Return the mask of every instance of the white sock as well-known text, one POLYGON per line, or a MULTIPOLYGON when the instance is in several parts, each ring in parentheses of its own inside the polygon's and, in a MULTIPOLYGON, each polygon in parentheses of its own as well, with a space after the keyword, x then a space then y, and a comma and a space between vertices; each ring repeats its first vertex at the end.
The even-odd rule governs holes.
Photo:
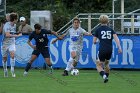
POLYGON ((11 68, 11 73, 14 74, 14 69, 15 63, 15 59, 10 58, 11 68))
POLYGON ((67 64, 67 66, 65 70, 70 71, 71 70, 70 63, 69 61, 67 64))
POLYGON ((74 62, 69 62, 68 61, 67 66, 65 70, 70 71, 74 68, 73 64, 72 63, 74 62))
POLYGON ((5 61, 1 62, 3 63, 3 67, 4 71, 7 71, 7 62, 3 62, 5 61))
POLYGON ((103 79, 104 79, 108 76, 105 75, 103 75, 103 79))

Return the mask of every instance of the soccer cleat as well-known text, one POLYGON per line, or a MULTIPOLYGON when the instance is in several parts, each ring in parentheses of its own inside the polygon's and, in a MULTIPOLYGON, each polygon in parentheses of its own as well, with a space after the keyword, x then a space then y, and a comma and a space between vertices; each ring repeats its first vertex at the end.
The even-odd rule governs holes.
POLYGON ((8 71, 6 71, 8 70, 4 71, 4 77, 8 77, 8 71))
POLYGON ((27 76, 28 72, 25 71, 23 74, 23 76, 27 76))
POLYGON ((105 75, 103 75, 104 83, 107 83, 108 81, 108 77, 105 75))
POLYGON ((68 76, 68 71, 66 70, 63 71, 65 72, 61 75, 64 76, 68 76))
POLYGON ((16 77, 16 74, 14 73, 12 73, 12 77, 16 77))
POLYGON ((108 82, 108 78, 107 77, 104 79, 104 83, 107 83, 108 82))

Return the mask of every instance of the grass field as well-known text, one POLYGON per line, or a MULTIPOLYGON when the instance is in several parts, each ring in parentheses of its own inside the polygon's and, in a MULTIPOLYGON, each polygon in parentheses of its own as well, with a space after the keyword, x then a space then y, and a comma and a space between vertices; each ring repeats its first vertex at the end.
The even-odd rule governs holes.
POLYGON ((140 93, 140 72, 138 71, 111 71, 111 76, 110 74, 109 82, 105 84, 102 79, 99 75, 95 70, 80 70, 80 75, 78 76, 71 76, 65 77, 61 76, 62 70, 54 70, 54 74, 52 75, 45 74, 47 73, 47 71, 41 70, 31 69, 27 77, 23 77, 23 69, 16 69, 16 78, 12 78, 9 70, 9 76, 8 78, 4 78, 3 75, 3 71, 4 70, 0 69, 0 93, 140 93))

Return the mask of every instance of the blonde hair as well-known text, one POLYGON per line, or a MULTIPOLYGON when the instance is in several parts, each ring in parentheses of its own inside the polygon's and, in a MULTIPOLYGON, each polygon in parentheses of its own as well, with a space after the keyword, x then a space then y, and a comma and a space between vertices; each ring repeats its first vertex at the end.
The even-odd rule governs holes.
POLYGON ((102 24, 107 24, 109 21, 109 19, 107 15, 101 15, 99 18, 99 22, 102 24))

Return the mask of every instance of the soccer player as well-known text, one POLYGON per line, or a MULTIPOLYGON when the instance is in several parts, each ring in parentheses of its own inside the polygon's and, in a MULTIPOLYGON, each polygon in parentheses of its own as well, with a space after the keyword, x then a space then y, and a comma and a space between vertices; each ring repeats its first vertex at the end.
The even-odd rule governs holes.
MULTIPOLYGON (((83 47, 83 35, 91 35, 91 34, 87 32, 82 28, 80 26, 80 20, 78 18, 74 18, 73 21, 73 27, 69 29, 67 33, 63 34, 61 37, 62 39, 67 35, 69 34, 70 36, 70 41, 69 39, 70 43, 69 47, 70 53, 70 57, 68 62, 67 65, 66 69, 65 69, 63 74, 61 75, 66 76, 68 76, 68 72, 70 71, 75 67, 76 67, 78 61, 83 47)), ((58 39, 54 39, 52 43, 56 42, 58 39)))
POLYGON ((4 71, 4 77, 8 77, 7 62, 7 56, 9 52, 10 54, 10 59, 11 69, 12 77, 15 77, 16 76, 14 71, 15 61, 15 50, 16 52, 15 45, 15 38, 20 36, 23 34, 16 34, 16 24, 18 20, 18 15, 15 13, 11 13, 9 17, 10 17, 10 21, 5 23, 4 27, 3 28, 3 35, 2 48, 2 52, 3 62, 2 60, 4 71))
POLYGON ((113 37, 118 47, 118 52, 121 53, 122 51, 121 47, 120 42, 115 32, 109 27, 107 25, 109 21, 109 19, 107 15, 102 15, 99 17, 99 21, 101 25, 95 32, 94 40, 93 41, 95 45, 98 37, 99 41, 99 52, 98 56, 99 58, 96 63, 96 66, 97 70, 100 74, 104 80, 104 83, 108 82, 109 72, 110 72, 109 65, 109 60, 111 59, 112 51, 112 43, 113 37))
POLYGON ((31 46, 34 50, 32 53, 31 59, 30 60, 27 64, 25 68, 25 70, 23 75, 25 76, 27 75, 29 70, 31 66, 34 61, 39 55, 41 53, 50 69, 50 74, 52 73, 53 67, 52 69, 52 64, 50 60, 50 56, 48 46, 48 41, 49 41, 47 37, 47 34, 52 34, 56 36, 56 38, 57 36, 59 40, 60 39, 57 34, 56 32, 44 29, 41 29, 41 25, 39 24, 35 24, 34 27, 35 31, 34 31, 30 34, 27 44, 28 42, 29 46, 31 46), (30 42, 33 38, 34 39, 36 43, 36 45, 34 45, 30 42))

